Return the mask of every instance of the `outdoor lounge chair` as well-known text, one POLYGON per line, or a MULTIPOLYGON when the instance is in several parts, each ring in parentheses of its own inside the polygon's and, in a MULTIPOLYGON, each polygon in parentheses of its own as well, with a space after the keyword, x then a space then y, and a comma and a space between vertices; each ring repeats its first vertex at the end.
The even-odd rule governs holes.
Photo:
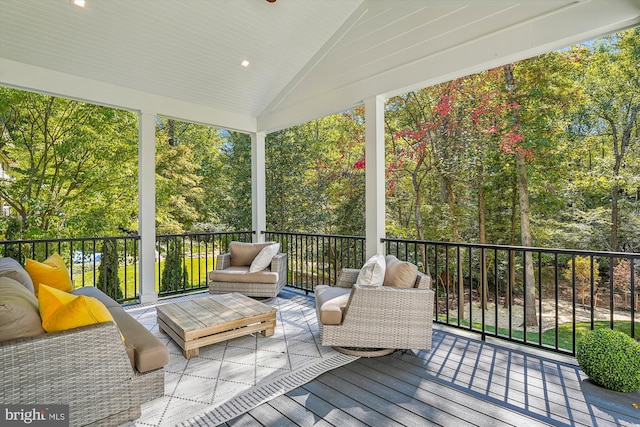
MULTIPOLYGON (((379 277, 368 282, 361 280, 363 275, 359 269, 342 269, 335 286, 318 285, 315 290, 317 316, 322 329, 322 345, 331 346, 345 353, 371 357, 390 353, 398 349, 431 349, 434 293, 430 288, 430 277, 418 271, 415 265, 400 261, 393 256, 381 257, 387 267, 384 272, 384 281, 379 277)), ((364 270, 369 267, 365 263, 364 270)))
POLYGON ((208 275, 210 293, 217 294, 236 292, 252 297, 268 298, 277 296, 287 282, 287 254, 278 252, 279 244, 274 242, 256 243, 230 242, 229 252, 218 255, 215 270, 210 271, 208 275))

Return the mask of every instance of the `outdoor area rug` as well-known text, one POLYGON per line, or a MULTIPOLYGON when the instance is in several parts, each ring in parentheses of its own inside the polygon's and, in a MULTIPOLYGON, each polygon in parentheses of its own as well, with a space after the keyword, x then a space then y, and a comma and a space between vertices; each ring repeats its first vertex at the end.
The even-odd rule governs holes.
MULTIPOLYGON (((278 309, 275 334, 267 338, 258 333, 250 336, 242 337, 200 348, 200 355, 188 360, 183 356, 182 351, 168 336, 160 332, 157 325, 155 305, 126 307, 127 312, 148 328, 167 345, 170 355, 170 362, 165 368, 165 396, 142 405, 142 416, 127 426, 217 425, 234 418, 265 402, 303 385, 325 372, 349 363, 358 358, 339 353, 330 347, 322 347, 313 299, 298 291, 285 289, 275 298, 262 301, 278 309)), ((158 304, 205 297, 210 294, 204 292, 160 301, 158 304)))

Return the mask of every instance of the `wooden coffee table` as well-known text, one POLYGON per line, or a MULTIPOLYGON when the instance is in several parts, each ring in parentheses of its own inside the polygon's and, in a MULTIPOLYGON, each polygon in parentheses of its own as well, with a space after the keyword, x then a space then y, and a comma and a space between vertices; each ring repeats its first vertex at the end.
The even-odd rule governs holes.
POLYGON ((234 338, 259 332, 266 337, 273 336, 276 323, 276 309, 268 305, 238 293, 232 293, 211 296, 157 306, 157 318, 160 331, 169 335, 183 350, 183 355, 188 359, 198 356, 200 347, 234 338))

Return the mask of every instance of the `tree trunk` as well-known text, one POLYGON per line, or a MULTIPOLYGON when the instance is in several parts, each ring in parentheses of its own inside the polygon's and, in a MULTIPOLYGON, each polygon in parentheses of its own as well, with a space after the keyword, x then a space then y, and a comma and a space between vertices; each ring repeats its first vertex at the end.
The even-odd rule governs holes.
MULTIPOLYGON (((519 198, 520 218, 521 238, 522 246, 531 246, 532 239, 530 225, 530 209, 528 185, 528 176, 525 155, 516 149, 514 153, 517 177, 519 198)), ((526 251, 524 255, 525 273, 524 271, 525 315, 524 323, 528 326, 538 326, 537 311, 535 301, 536 291, 536 287, 532 256, 531 252, 526 251)), ((508 97, 511 105, 516 105, 516 100, 513 95, 513 90, 515 87, 515 79, 513 73, 513 68, 511 64, 507 64, 503 68, 509 94, 508 97)), ((514 129, 522 129, 518 109, 512 107, 511 112, 514 122, 514 129)))
MULTIPOLYGON (((415 207, 414 214, 416 225, 416 229, 418 237, 418 240, 424 240, 424 233, 420 211, 420 208, 422 204, 421 185, 422 180, 417 177, 419 168, 422 163, 421 159, 412 172, 412 180, 415 196, 415 207)), ((420 245, 420 253, 423 264, 423 272, 428 275, 430 275, 430 271, 426 252, 426 248, 424 245, 420 245)))
MULTIPOLYGON (((508 279, 505 301, 503 306, 507 308, 513 303, 513 289, 515 281, 515 254, 513 250, 509 250, 508 279)), ((510 242, 511 247, 515 245, 518 196, 517 187, 517 178, 513 180, 512 190, 511 213, 510 242)))
MULTIPOLYGON (((478 185, 478 213, 479 235, 479 244, 486 244, 486 229, 485 206, 483 180, 483 167, 482 160, 478 158, 477 163, 478 175, 477 179, 478 185)), ((481 290, 481 303, 482 309, 486 309, 488 302, 488 286, 487 271, 486 254, 483 248, 481 251, 480 255, 481 275, 479 287, 481 290)))
MULTIPOLYGON (((531 246, 532 241, 530 225, 530 210, 528 186, 528 177, 525 160, 522 155, 516 153, 516 165, 518 176, 519 204, 522 246, 531 246)), ((525 321, 527 326, 538 326, 536 303, 535 305, 536 295, 536 285, 533 264, 532 253, 527 251, 525 254, 525 272, 524 276, 525 284, 525 321)))
MULTIPOLYGON (((460 240, 456 210, 456 206, 455 194, 453 188, 453 181, 450 177, 442 175, 443 177, 447 194, 447 203, 451 217, 453 242, 460 242, 460 240)), ((458 316, 459 319, 464 319, 464 279, 461 267, 460 259, 463 258, 460 247, 456 247, 457 280, 458 316)))

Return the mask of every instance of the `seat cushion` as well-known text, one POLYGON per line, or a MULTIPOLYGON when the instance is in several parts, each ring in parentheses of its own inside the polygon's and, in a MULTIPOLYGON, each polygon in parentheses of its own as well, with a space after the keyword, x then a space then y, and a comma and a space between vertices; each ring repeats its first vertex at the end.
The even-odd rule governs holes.
POLYGON ((242 266, 250 266, 253 261, 260 251, 265 247, 273 244, 274 242, 253 243, 239 242, 230 242, 229 248, 231 257, 231 267, 242 266))
POLYGON ((34 290, 34 286, 31 278, 27 272, 18 261, 8 257, 3 257, 5 258, 0 258, 0 277, 8 277, 17 281, 21 284, 32 293, 35 294, 34 290))
POLYGON ((392 255, 387 255, 385 258, 386 264, 386 268, 383 285, 401 288, 412 288, 415 286, 418 270, 416 265, 405 261, 401 261, 396 257, 392 255))
POLYGON ((350 288, 346 288, 332 287, 324 285, 320 285, 315 287, 315 298, 319 321, 324 325, 338 325, 342 323, 343 314, 348 302, 351 290, 350 288))
POLYGON ((9 277, 0 277, 0 341, 4 341, 17 338, 42 334, 46 331, 44 331, 38 309, 38 301, 31 291, 26 288, 19 282, 9 277))
POLYGON ((256 283, 274 284, 278 282, 279 276, 277 272, 273 272, 266 270, 259 271, 254 273, 250 273, 248 265, 243 267, 232 267, 222 270, 212 270, 207 274, 210 281, 225 282, 256 283))
POLYGON ((125 346, 130 357, 133 356, 132 365, 140 372, 146 372, 161 368, 167 364, 169 360, 169 354, 166 346, 154 335, 141 324, 127 313, 120 307, 111 307, 109 310, 118 326, 123 337, 125 346))
POLYGON ((360 271, 356 280, 356 284, 363 286, 382 286, 383 284, 386 267, 385 257, 382 255, 374 255, 364 264, 360 271))

